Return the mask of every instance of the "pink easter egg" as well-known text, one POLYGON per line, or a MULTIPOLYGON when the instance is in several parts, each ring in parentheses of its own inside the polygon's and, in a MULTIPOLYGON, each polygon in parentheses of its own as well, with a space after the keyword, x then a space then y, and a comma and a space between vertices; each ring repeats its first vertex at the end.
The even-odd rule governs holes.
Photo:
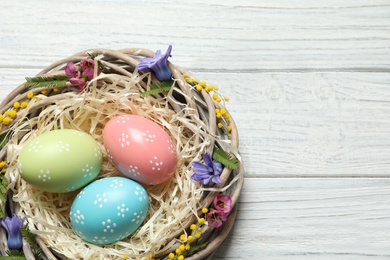
POLYGON ((103 142, 111 161, 122 174, 142 184, 153 185, 162 183, 171 178, 175 171, 177 160, 176 151, 172 140, 168 134, 156 123, 143 117, 136 115, 121 115, 110 119, 103 129, 103 142))

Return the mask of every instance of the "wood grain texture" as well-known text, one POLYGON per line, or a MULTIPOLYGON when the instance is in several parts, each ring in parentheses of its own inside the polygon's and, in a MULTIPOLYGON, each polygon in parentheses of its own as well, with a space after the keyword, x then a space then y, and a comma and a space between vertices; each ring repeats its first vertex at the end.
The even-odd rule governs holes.
POLYGON ((40 68, 50 63, 52 59, 70 55, 83 49, 105 46, 113 48, 133 46, 139 46, 157 49, 164 45, 171 44, 175 45, 174 60, 189 69, 201 69, 205 71, 243 71, 247 72, 264 71, 315 71, 320 70, 359 71, 389 71, 390 22, 388 18, 390 6, 387 0, 361 1, 291 1, 280 0, 274 1, 215 1, 211 4, 207 1, 128 1, 120 0, 107 2, 99 1, 71 1, 55 2, 47 1, 10 1, 0 10, 1 38, 1 47, 0 55, 2 66, 6 65, 12 67, 27 66, 40 68), (27 44, 34 48, 26 48, 27 44))
POLYGON ((79 51, 97 47, 116 49, 139 46, 153 50, 163 49, 169 44, 173 45, 172 62, 188 69, 198 78, 220 87, 220 92, 231 99, 227 106, 238 126, 240 134, 240 151, 246 167, 246 180, 240 202, 239 214, 233 232, 215 255, 216 259, 390 259, 389 181, 390 169, 390 2, 386 0, 330 0, 326 1, 294 0, 215 0, 170 1, 166 0, 138 1, 115 0, 110 2, 97 0, 72 1, 0 1, 0 99, 21 83, 25 77, 34 75, 53 62, 79 51))
POLYGON ((242 258, 251 259, 390 259, 390 242, 390 206, 390 179, 372 179, 360 178, 334 179, 330 178, 320 179, 288 179, 255 179, 245 182, 235 226, 230 236, 219 250, 216 259, 238 259, 242 258))
MULTIPOLYGON (((194 71, 198 78, 219 86, 220 92, 229 96, 231 100, 227 106, 238 126, 240 134, 240 149, 245 165, 247 177, 300 177, 365 177, 369 176, 378 177, 390 176, 390 119, 390 92, 388 86, 390 82, 390 73, 337 73, 333 72, 321 73, 261 73, 253 75, 254 79, 231 73, 207 73, 194 71)), ((15 70, 0 69, 0 73, 7 76, 2 82, 11 85, 15 82, 23 82, 25 76, 35 76, 35 69, 24 69, 15 75, 15 70)), ((4 95, 11 89, 2 89, 0 94, 4 95)))
POLYGON ((226 93, 232 98, 228 106, 240 129, 241 150, 247 170, 247 177, 287 177, 298 176, 336 177, 389 176, 390 132, 390 92, 388 87, 390 76, 386 73, 345 73, 328 72, 324 73, 261 73, 247 77, 240 74, 225 74, 199 73, 201 78, 206 78, 212 82, 221 82, 220 91, 226 93))

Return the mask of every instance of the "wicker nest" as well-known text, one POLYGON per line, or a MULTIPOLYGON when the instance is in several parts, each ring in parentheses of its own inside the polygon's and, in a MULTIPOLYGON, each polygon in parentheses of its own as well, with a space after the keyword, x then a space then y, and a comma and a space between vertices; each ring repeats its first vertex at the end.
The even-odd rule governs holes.
MULTIPOLYGON (((28 231, 35 235, 36 245, 24 241, 22 249, 27 258, 31 259, 37 250, 42 252, 41 258, 53 259, 167 259, 170 253, 177 256, 175 250, 185 242, 197 250, 188 251, 185 259, 209 259, 229 233, 236 216, 237 202, 243 183, 243 168, 238 151, 238 134, 234 121, 227 113, 222 98, 215 89, 193 78, 190 73, 172 63, 168 63, 172 75, 169 88, 165 92, 155 91, 149 95, 144 94, 162 84, 152 72, 138 71, 137 67, 141 58, 154 57, 155 53, 148 50, 135 48, 121 50, 95 49, 84 51, 50 65, 33 78, 54 78, 66 76, 64 69, 68 61, 78 65, 83 59, 93 57, 95 63, 102 71, 95 70, 94 78, 88 82, 82 91, 68 81, 63 85, 52 87, 36 85, 32 87, 25 82, 9 94, 0 105, 0 114, 5 116, 1 124, 2 148, 0 154, 0 159, 7 163, 2 172, 6 179, 6 199, 1 204, 2 211, 8 215, 15 214, 20 217, 24 217, 28 231), (73 128, 89 134, 102 144, 102 129, 109 118, 122 114, 138 114, 157 123, 170 135, 176 146, 178 157, 177 169, 172 179, 162 184, 145 187, 149 195, 149 213, 140 228, 128 238, 113 244, 101 246, 87 243, 77 236, 70 225, 69 212, 73 200, 79 191, 64 193, 50 193, 38 190, 25 182, 20 176, 17 166, 18 155, 24 143, 42 133, 56 129, 73 128), (238 168, 224 167, 221 176, 222 184, 204 185, 191 179, 193 172, 192 161, 203 161, 203 155, 207 152, 212 153, 217 147, 236 158, 238 168), (232 207, 227 219, 220 228, 212 228, 205 223, 202 227, 201 236, 193 241, 186 241, 186 237, 192 233, 190 226, 206 216, 202 209, 212 208, 214 198, 221 193, 231 197, 232 207)), ((97 178, 121 175, 110 162, 106 151, 101 144, 103 156, 103 167, 97 178)), ((3 255, 7 254, 7 239, 5 230, 0 230, 0 241, 3 255)))

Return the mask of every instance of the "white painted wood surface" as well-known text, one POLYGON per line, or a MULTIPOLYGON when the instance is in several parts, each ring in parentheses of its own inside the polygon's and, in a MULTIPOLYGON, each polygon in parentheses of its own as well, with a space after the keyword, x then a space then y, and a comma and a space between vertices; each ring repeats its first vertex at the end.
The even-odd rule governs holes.
POLYGON ((197 77, 219 86, 221 92, 231 97, 228 107, 240 130, 241 142, 240 150, 245 163, 246 177, 236 224, 231 234, 215 255, 216 259, 390 259, 390 22, 390 0, 330 0, 326 1, 306 0, 257 0, 127 1, 123 0, 109 1, 92 0, 78 1, 1 1, 0 19, 0 100, 28 76, 33 76, 52 62, 88 48, 101 47, 116 49, 127 47, 143 47, 154 50, 163 49, 169 44, 173 44, 173 62, 192 71, 197 77))

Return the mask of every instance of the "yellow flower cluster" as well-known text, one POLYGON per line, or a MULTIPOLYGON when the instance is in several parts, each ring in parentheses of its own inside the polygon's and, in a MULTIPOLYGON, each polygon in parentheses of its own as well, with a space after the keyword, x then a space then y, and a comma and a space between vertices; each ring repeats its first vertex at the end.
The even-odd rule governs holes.
MULTIPOLYGON (((7 110, 2 114, 0 114, 0 125, 1 123, 4 125, 9 125, 12 121, 12 120, 16 118, 17 114, 17 112, 21 109, 25 109, 33 98, 36 102, 42 100, 38 97, 35 97, 34 93, 32 91, 28 91, 26 95, 27 99, 26 99, 22 101, 18 101, 14 102, 13 106, 7 110)), ((45 95, 47 94, 47 90, 43 89, 42 91, 41 89, 41 94, 45 95)), ((55 87, 52 89, 55 93, 59 91, 59 88, 55 87)))
POLYGON ((31 91, 27 93, 27 99, 23 101, 18 101, 14 102, 13 106, 7 110, 2 114, 0 114, 0 123, 2 123, 4 125, 9 125, 12 121, 12 120, 16 118, 17 114, 17 112, 21 109, 25 109, 28 105, 30 101, 34 96, 34 93, 31 91))
POLYGON ((0 171, 3 175, 5 173, 7 168, 5 167, 7 167, 7 163, 4 161, 0 161, 0 171))
MULTIPOLYGON (((209 85, 204 81, 200 81, 187 76, 186 74, 182 74, 187 83, 193 86, 198 92, 205 91, 208 93, 212 94, 212 99, 219 103, 223 101, 229 101, 229 98, 226 96, 222 97, 217 91, 220 89, 216 86, 209 85)), ((227 111, 225 107, 221 106, 223 107, 215 110, 216 116, 218 120, 217 125, 218 128, 222 129, 222 128, 226 129, 229 133, 231 132, 232 128, 229 124, 230 115, 227 111)))
MULTIPOLYGON (((199 218, 196 224, 192 224, 190 227, 190 234, 184 233, 179 237, 181 244, 180 246, 176 248, 174 252, 172 252, 168 255, 168 259, 171 260, 184 260, 187 255, 189 255, 191 248, 191 243, 195 241, 201 237, 204 230, 204 226, 207 225, 206 222, 205 218, 199 218)), ((209 210, 206 208, 202 208, 202 213, 206 214, 209 210)))
POLYGON ((215 113, 218 120, 218 125, 217 123, 218 128, 223 128, 224 126, 229 133, 230 133, 232 129, 231 125, 229 125, 230 114, 229 114, 225 108, 223 108, 217 109, 219 108, 215 109, 215 113))

